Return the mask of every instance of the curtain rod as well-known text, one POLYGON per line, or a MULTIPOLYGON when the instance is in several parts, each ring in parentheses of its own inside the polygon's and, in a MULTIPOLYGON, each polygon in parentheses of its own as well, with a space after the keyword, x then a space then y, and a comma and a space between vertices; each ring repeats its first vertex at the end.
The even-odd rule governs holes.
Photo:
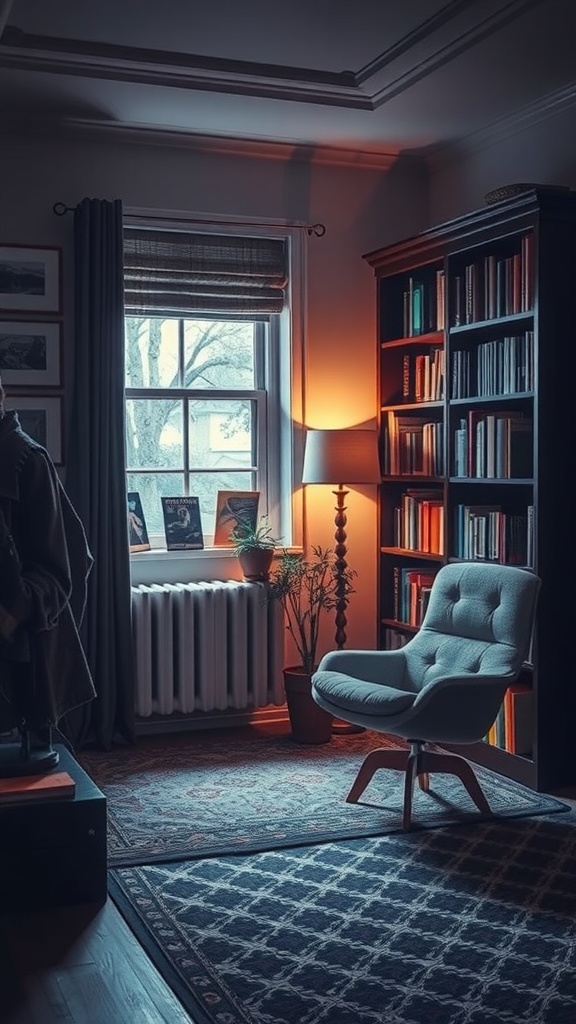
MULTIPOLYGON (((287 227, 286 223, 275 222, 267 222, 263 225, 261 222, 243 221, 237 221, 233 222, 223 222, 235 226, 241 227, 250 226, 263 228, 268 227, 287 227)), ((314 235, 321 238, 326 232, 326 226, 320 223, 308 225, 293 224, 289 226, 305 229, 308 235, 314 235)), ((56 202, 53 206, 53 211, 56 215, 63 216, 68 213, 76 211, 76 207, 69 207, 61 202, 56 202)), ((202 219, 196 218, 185 218, 187 223, 196 224, 213 224, 213 222, 207 218, 202 219)), ((158 218, 152 215, 145 218, 147 220, 160 219, 164 221, 174 219, 169 217, 158 218)))

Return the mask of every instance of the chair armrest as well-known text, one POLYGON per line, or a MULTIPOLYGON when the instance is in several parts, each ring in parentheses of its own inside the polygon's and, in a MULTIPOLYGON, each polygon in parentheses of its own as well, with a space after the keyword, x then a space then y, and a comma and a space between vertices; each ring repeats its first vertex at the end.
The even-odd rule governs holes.
POLYGON ((396 729, 396 723, 391 723, 391 732, 397 732, 406 738, 413 737, 436 742, 470 743, 483 739, 497 716, 507 687, 515 678, 513 673, 508 676, 482 676, 475 673, 463 673, 456 677, 440 677, 431 681, 420 691, 409 712, 400 724, 401 728, 396 729))
POLYGON ((483 675, 476 673, 462 673, 457 676, 439 677, 426 684, 419 692, 412 708, 423 707, 431 700, 438 696, 439 691, 443 691, 443 696, 457 700, 472 694, 491 693, 495 690, 501 690, 503 694, 506 689, 516 678, 514 674, 504 676, 500 675, 483 675))
POLYGON ((330 652, 321 659, 317 671, 330 671, 337 672, 372 683, 384 683, 389 686, 400 686, 404 677, 406 665, 404 653, 402 649, 390 651, 375 651, 357 650, 335 651, 330 652))

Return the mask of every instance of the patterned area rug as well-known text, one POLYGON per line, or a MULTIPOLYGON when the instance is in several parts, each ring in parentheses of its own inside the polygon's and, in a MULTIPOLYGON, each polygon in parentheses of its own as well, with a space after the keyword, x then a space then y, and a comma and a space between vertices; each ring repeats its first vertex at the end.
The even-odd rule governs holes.
POLYGON ((576 1013, 576 816, 572 813, 553 817, 529 818, 360 839, 244 855, 112 870, 110 887, 112 897, 173 990, 197 1024, 483 1024, 574 1024, 576 1013))
MULTIPOLYGON (((248 736, 229 732, 188 734, 177 742, 157 738, 109 753, 83 751, 78 758, 108 799, 109 866, 144 864, 238 852, 254 852, 363 836, 385 835, 401 830, 403 776, 397 771, 378 771, 357 805, 344 802, 366 753, 387 742, 381 735, 369 732, 334 737, 328 745, 305 746, 294 743, 289 735, 273 735, 258 732, 248 736)), ((427 828, 482 820, 461 782, 456 777, 440 774, 432 778, 432 791, 426 795, 416 788, 413 815, 414 827, 427 828)), ((479 767, 476 772, 493 812, 500 818, 566 811, 568 806, 479 767)))

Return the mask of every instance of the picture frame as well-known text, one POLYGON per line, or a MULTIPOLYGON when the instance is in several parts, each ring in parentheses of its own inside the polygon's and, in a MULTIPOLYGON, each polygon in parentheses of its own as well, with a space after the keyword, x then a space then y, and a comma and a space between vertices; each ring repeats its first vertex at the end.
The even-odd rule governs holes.
POLYGON ((232 547, 233 543, 230 536, 233 529, 242 521, 255 530, 257 522, 260 491, 230 491, 218 490, 217 495, 217 500, 214 539, 214 546, 221 546, 232 547))
POLYGON ((147 527, 144 513, 139 492, 127 492, 127 507, 129 546, 130 552, 146 551, 151 549, 147 527))
POLYGON ((200 508, 198 496, 161 496, 167 550, 186 550, 203 549, 204 545, 200 508))
POLYGON ((26 247, 13 244, 0 244, 0 311, 16 313, 62 313, 62 299, 61 274, 62 250, 56 247, 42 246, 34 246, 26 247))
POLYGON ((31 386, 58 387, 62 385, 62 323, 9 321, 0 321, 0 376, 4 384, 25 387, 31 386))
POLYGON ((54 464, 63 465, 63 400, 61 396, 44 396, 12 395, 5 398, 5 408, 17 412, 22 430, 46 448, 54 464))

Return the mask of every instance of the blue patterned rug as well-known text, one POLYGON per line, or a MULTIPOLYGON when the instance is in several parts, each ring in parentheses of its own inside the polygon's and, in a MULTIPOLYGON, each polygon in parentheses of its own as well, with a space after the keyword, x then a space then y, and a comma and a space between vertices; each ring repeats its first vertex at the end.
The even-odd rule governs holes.
POLYGON ((197 1024, 574 1024, 576 1017, 576 815, 517 819, 351 840, 243 855, 111 870, 110 893, 143 946, 197 1024))
MULTIPOLYGON (((344 802, 366 753, 387 742, 384 736, 372 732, 334 737, 328 745, 305 746, 294 743, 289 736, 259 732, 248 735, 232 730, 216 734, 194 733, 167 741, 164 737, 140 741, 137 746, 103 753, 83 751, 78 758, 107 798, 109 866, 146 864, 239 852, 255 852, 364 836, 388 835, 401 830, 403 775, 391 769, 378 771, 357 805, 344 802)), ((415 790, 413 818, 414 828, 430 828, 482 820, 459 779, 439 774, 432 777, 430 794, 415 790)), ((569 810, 562 802, 533 791, 480 767, 476 772, 492 809, 499 819, 569 810)))

